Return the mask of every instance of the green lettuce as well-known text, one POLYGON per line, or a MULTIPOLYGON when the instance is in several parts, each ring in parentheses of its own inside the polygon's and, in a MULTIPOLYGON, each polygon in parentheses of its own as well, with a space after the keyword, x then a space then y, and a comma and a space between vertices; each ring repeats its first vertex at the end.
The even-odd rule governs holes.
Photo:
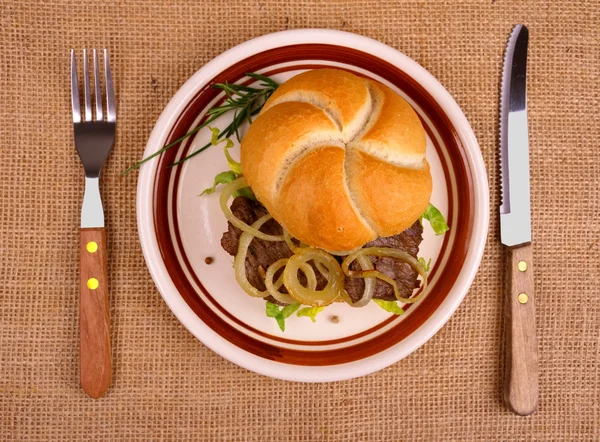
POLYGON ((220 184, 226 184, 231 182, 235 180, 238 176, 232 171, 225 171, 216 175, 215 180, 214 178, 213 186, 204 190, 200 195, 208 194, 212 194, 216 191, 216 187, 220 184))
POLYGON ((404 314, 404 310, 398 306, 398 305, 396 301, 387 301, 379 299, 373 299, 374 302, 384 310, 388 312, 393 313, 399 316, 403 314, 404 314))
POLYGON ((297 312, 297 316, 300 317, 305 316, 310 318, 312 322, 316 322, 316 315, 325 309, 323 308, 325 307, 306 307, 304 308, 303 308, 297 312))
POLYGON ((238 175, 242 175, 241 163, 234 160, 229 153, 229 149, 233 147, 234 145, 233 141, 228 138, 219 139, 220 130, 217 128, 209 128, 212 132, 211 143, 214 147, 219 144, 225 142, 224 151, 230 170, 238 175))
POLYGON ((423 268, 425 272, 429 272, 431 264, 431 258, 426 262, 424 258, 420 257, 419 256, 418 260, 420 264, 423 268))
POLYGON ((266 301, 266 314, 267 316, 275 319, 281 331, 285 331, 285 319, 289 318, 294 312, 300 308, 300 304, 296 303, 287 305, 280 309, 279 305, 266 301))
POLYGON ((420 220, 422 221, 424 219, 428 220, 430 224, 436 235, 441 235, 450 229, 441 213, 436 207, 431 204, 429 204, 425 211, 421 216, 420 220))
POLYGON ((251 188, 249 187, 244 187, 235 192, 234 191, 233 197, 242 196, 249 199, 256 200, 256 198, 251 188))
MULTIPOLYGON (((227 138, 219 140, 219 136, 220 132, 218 128, 210 128, 212 133, 211 142, 212 145, 216 145, 225 142, 224 152, 227 159, 229 168, 231 170, 222 172, 216 175, 212 187, 204 190, 200 195, 211 194, 216 191, 216 187, 220 184, 226 184, 231 182, 238 178, 242 175, 241 168, 241 164, 233 159, 227 150, 234 146, 234 144, 231 140, 227 138)), ((242 196, 256 201, 256 197, 250 187, 246 187, 240 189, 233 194, 233 197, 242 196)))

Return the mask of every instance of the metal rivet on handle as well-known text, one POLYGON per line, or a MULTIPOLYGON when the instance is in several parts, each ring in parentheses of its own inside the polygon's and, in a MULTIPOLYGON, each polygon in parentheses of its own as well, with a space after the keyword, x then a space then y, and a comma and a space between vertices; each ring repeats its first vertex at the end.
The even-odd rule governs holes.
POLYGON ((99 285, 99 281, 95 278, 89 278, 87 282, 87 287, 92 290, 93 290, 97 289, 99 285))
POLYGON ((528 266, 526 261, 519 261, 517 266, 519 271, 524 272, 526 271, 528 266))
POLYGON ((91 241, 86 244, 86 250, 90 253, 95 253, 98 249, 98 245, 96 242, 92 241, 91 241))
POLYGON ((528 301, 528 295, 525 293, 521 293, 518 295, 518 299, 519 303, 524 304, 526 304, 528 301))

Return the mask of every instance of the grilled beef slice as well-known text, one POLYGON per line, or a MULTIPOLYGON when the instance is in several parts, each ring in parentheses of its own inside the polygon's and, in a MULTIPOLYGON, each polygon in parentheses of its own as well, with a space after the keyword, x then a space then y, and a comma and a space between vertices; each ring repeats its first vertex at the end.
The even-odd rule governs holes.
MULTIPOLYGON (((269 266, 277 260, 289 257, 293 254, 285 242, 270 242, 254 238, 250 245, 245 264, 248 281, 259 290, 266 290, 264 283, 264 274, 269 266)), ((409 265, 387 257, 371 257, 375 269, 395 279, 397 283, 402 296, 410 297, 414 289, 419 287, 418 274, 409 265)), ((405 251, 416 258, 422 238, 422 226, 418 220, 411 227, 399 234, 389 237, 380 237, 368 243, 363 247, 390 247, 405 251)), ((231 206, 232 213, 238 218, 250 225, 268 212, 259 202, 242 197, 236 197, 231 206)), ((224 233, 221 242, 222 247, 233 256, 237 254, 239 239, 242 231, 228 222, 228 231, 224 233)), ((345 287, 351 298, 356 301, 361 298, 364 290, 364 278, 346 278, 345 287)), ((383 281, 377 280, 374 298, 386 300, 396 300, 392 286, 383 281)), ((274 220, 270 220, 261 227, 262 232, 273 235, 282 235, 282 227, 274 220)), ((318 280, 318 289, 324 287, 327 281, 317 272, 318 280)), ((358 263, 354 262, 350 268, 359 269, 358 263)), ((299 281, 304 284, 303 275, 299 275, 299 281)), ((269 301, 274 302, 273 297, 266 297, 269 301)), ((283 286, 280 291, 286 292, 283 286)))
MULTIPOLYGON (((375 270, 393 278, 397 283, 400 293, 404 297, 410 297, 414 289, 419 287, 418 274, 410 265, 396 260, 389 257, 372 257, 370 258, 374 265, 375 270)), ((398 249, 407 252, 416 258, 422 238, 423 229, 420 222, 416 221, 411 227, 396 235, 389 237, 380 237, 366 244, 364 247, 386 247, 398 249)), ((364 278, 346 278, 345 287, 351 298, 355 301, 361 298, 364 290, 364 278)), ((396 300, 392 286, 384 281, 377 280, 375 288, 374 298, 386 300, 396 300)), ((351 269, 359 270, 360 267, 356 261, 351 264, 351 269)))

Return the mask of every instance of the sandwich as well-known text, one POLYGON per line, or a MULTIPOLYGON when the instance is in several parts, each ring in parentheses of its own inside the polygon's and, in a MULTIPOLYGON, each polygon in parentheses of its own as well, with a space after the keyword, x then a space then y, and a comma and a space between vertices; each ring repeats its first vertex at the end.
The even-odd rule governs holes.
POLYGON ((363 307, 373 300, 407 303, 415 303, 424 293, 414 296, 416 289, 426 286, 428 265, 417 257, 423 233, 422 219, 440 218, 441 214, 430 203, 432 179, 426 156, 426 133, 416 112, 406 100, 386 85, 342 70, 332 69, 315 69, 297 75, 278 87, 265 103, 241 141, 240 173, 223 188, 220 198, 222 208, 228 221, 228 228, 221 240, 222 247, 233 256, 236 280, 246 293, 276 305, 302 305, 320 309, 334 302, 344 302, 354 307, 363 307))

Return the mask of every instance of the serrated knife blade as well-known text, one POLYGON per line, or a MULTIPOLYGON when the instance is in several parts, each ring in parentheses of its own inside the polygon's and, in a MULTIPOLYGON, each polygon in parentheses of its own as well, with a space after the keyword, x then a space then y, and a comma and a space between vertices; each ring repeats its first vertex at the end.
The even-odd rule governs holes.
POLYGON ((531 242, 530 189, 527 98, 526 89, 526 76, 528 41, 529 37, 527 28, 523 25, 517 25, 513 30, 506 49, 503 69, 500 118, 500 153, 502 200, 500 208, 501 240, 504 245, 514 246, 531 242))

